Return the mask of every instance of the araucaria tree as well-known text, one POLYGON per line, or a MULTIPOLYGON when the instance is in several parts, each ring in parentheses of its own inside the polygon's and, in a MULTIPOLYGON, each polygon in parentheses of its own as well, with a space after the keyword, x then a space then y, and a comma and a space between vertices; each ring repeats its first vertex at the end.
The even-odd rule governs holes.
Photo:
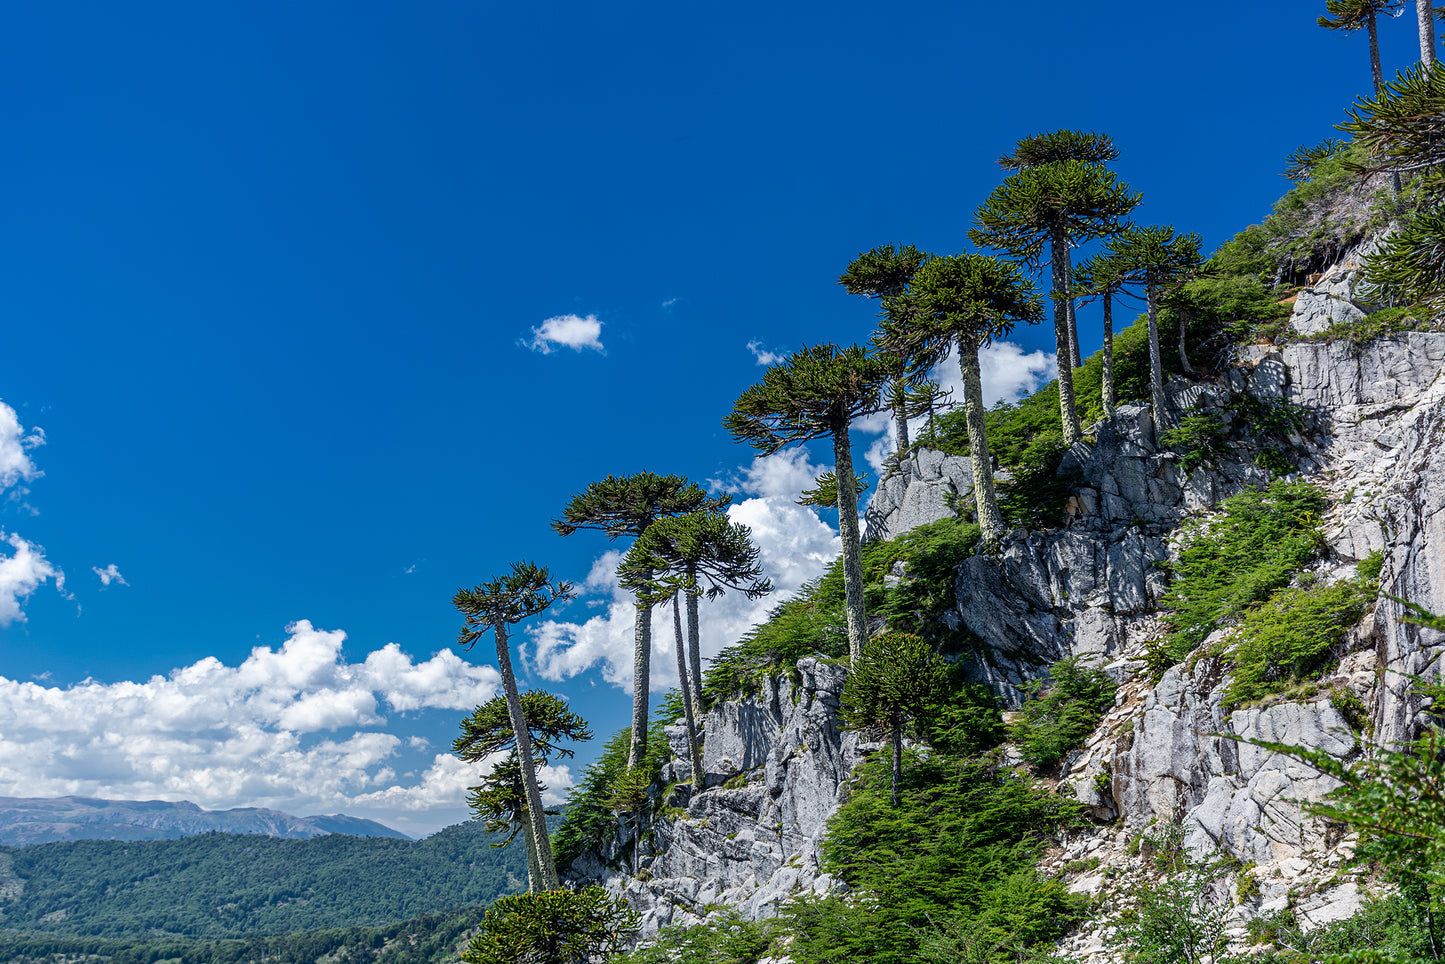
MULTIPOLYGON (((1320 27, 1352 34, 1363 27, 1367 32, 1374 93, 1377 97, 1383 94, 1385 89, 1378 44, 1377 19, 1381 14, 1392 17, 1397 16, 1403 7, 1404 0, 1326 0, 1327 16, 1320 16, 1317 21, 1320 27)), ((1398 197, 1401 191, 1399 171, 1391 170, 1391 184, 1393 195, 1398 197)))
MULTIPOLYGON (((834 443, 836 476, 847 480, 854 477, 848 429, 854 417, 877 411, 880 385, 889 375, 887 364, 870 356, 857 345, 841 348, 829 343, 802 349, 766 371, 761 382, 744 391, 723 423, 734 439, 754 445, 761 455, 772 454, 791 444, 831 436, 834 443)), ((849 485, 838 486, 838 506, 850 655, 852 661, 860 656, 867 633, 856 491, 849 485)))
MULTIPOLYGON (((884 317, 896 322, 894 315, 898 304, 892 300, 905 292, 914 275, 929 256, 911 245, 884 244, 858 255, 837 281, 851 294, 880 300, 884 308, 884 317)), ((906 452, 910 444, 908 422, 911 412, 910 382, 917 380, 921 373, 908 357, 890 353, 885 356, 891 368, 887 402, 893 410, 899 453, 906 452)))
POLYGON ((1001 250, 1037 266, 1047 244, 1052 268, 1052 288, 1063 442, 1070 446, 1083 435, 1075 403, 1071 362, 1074 356, 1068 325, 1069 245, 1074 242, 1110 234, 1139 202, 1140 196, 1099 164, 1064 159, 1026 168, 1004 179, 979 209, 969 235, 975 244, 1001 250))
POLYGON ((870 641, 861 659, 856 661, 845 681, 841 701, 843 719, 853 727, 880 726, 887 729, 893 752, 891 802, 895 808, 899 805, 902 770, 902 743, 904 726, 923 718, 942 697, 945 675, 945 665, 928 643, 914 634, 886 633, 870 641))
POLYGON ((1013 264, 975 253, 933 258, 919 271, 907 297, 911 304, 902 324, 887 326, 885 341, 901 350, 933 362, 944 356, 957 343, 964 390, 964 402, 979 525, 985 541, 996 542, 1005 530, 998 506, 986 436, 978 352, 982 346, 1010 331, 1016 321, 1039 321, 1043 311, 1030 283, 1013 264))
MULTIPOLYGON (((727 507, 731 497, 711 497, 696 484, 679 475, 660 476, 649 471, 627 476, 608 476, 569 500, 561 518, 552 521, 553 529, 565 537, 581 529, 601 530, 611 539, 641 536, 657 519, 694 512, 712 512, 727 507)), ((651 633, 651 605, 639 598, 635 606, 633 704, 629 766, 639 766, 646 752, 650 682, 651 633)))
MULTIPOLYGON (((453 752, 466 763, 478 763, 499 752, 509 753, 478 785, 470 788, 469 804, 476 818, 486 821, 489 830, 511 829, 502 847, 522 831, 528 856, 529 890, 538 890, 540 886, 540 864, 536 839, 528 816, 526 794, 506 697, 499 696, 476 708, 461 724, 462 735, 453 742, 453 752)), ((570 711, 566 702, 553 694, 538 690, 530 690, 520 696, 526 728, 530 734, 535 765, 547 765, 554 754, 568 759, 574 754, 571 748, 560 745, 561 740, 584 741, 592 739, 591 730, 584 719, 570 711)), ((539 794, 545 787, 538 783, 539 794)))
POLYGON ((1421 65, 1427 70, 1434 68, 1436 61, 1434 23, 1434 10, 1432 6, 1432 0, 1415 0, 1417 23, 1421 53, 1421 65))
POLYGON ((530 563, 516 562, 510 572, 469 589, 457 589, 452 603, 464 615, 464 626, 458 636, 458 644, 468 650, 489 631, 494 633, 498 663, 514 744, 521 766, 530 833, 536 847, 539 879, 543 890, 557 889, 559 882, 551 851, 534 763, 534 748, 511 662, 507 627, 546 609, 555 601, 575 596, 571 584, 553 580, 548 570, 530 563))
POLYGON ((618 570, 624 585, 652 604, 672 600, 679 682, 682 693, 694 787, 700 791, 704 786, 697 721, 702 711, 700 644, 698 605, 701 594, 713 599, 731 588, 754 600, 773 591, 771 581, 763 576, 759 550, 751 541, 751 531, 744 525, 732 523, 722 513, 708 512, 659 519, 636 541, 618 570), (686 598, 686 647, 684 647, 681 599, 686 598))
MULTIPOLYGON (((1193 233, 1176 236, 1172 226, 1131 226, 1106 242, 1106 257, 1115 260, 1128 276, 1131 283, 1145 288, 1147 303, 1151 401, 1156 430, 1167 427, 1167 404, 1164 394, 1157 317, 1160 295, 1180 285, 1194 274, 1202 263, 1200 235, 1193 233)), ((1181 362, 1187 367, 1184 324, 1181 313, 1180 332, 1181 362)))
POLYGON ((1117 402, 1114 369, 1112 307, 1113 300, 1128 283, 1127 273, 1117 258, 1100 255, 1078 264, 1074 270, 1074 287, 1086 301, 1100 300, 1103 311, 1103 341, 1101 353, 1102 371, 1102 407, 1106 419, 1114 416, 1117 402))
MULTIPOLYGON (((1078 161, 1093 164, 1105 164, 1118 158, 1119 152, 1108 134, 1072 129, 1060 129, 1026 137, 1018 142, 1013 152, 999 158, 998 164, 1006 170, 1015 171, 1061 161, 1078 161)), ((1070 288, 1066 293, 1067 317, 1071 363, 1074 368, 1081 367, 1082 361, 1073 295, 1070 288)), ((1066 246, 1063 254, 1066 277, 1072 279, 1072 266, 1070 246, 1066 246)))

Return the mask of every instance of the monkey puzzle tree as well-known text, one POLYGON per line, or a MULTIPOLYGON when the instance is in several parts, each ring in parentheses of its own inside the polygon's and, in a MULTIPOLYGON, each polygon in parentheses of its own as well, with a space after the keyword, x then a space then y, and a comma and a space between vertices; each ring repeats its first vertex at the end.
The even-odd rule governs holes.
MULTIPOLYGON (((1025 137, 1018 142, 1013 153, 1000 157, 997 163, 1006 170, 1015 171, 1061 161, 1073 161, 1103 165, 1118 158, 1119 152, 1108 134, 1072 129, 1059 129, 1025 137)), ((1072 287, 1066 289, 1067 324, 1072 367, 1077 368, 1082 365, 1082 360, 1072 287)), ((1071 244, 1065 246, 1063 253, 1066 283, 1070 284, 1072 277, 1071 244)))
POLYGON ((1031 284, 1014 265, 983 255, 967 254, 932 258, 916 275, 908 297, 913 304, 903 324, 888 327, 886 341, 931 362, 945 356, 953 344, 957 343, 964 388, 964 403, 979 524, 985 541, 996 542, 1005 531, 995 491, 986 435, 978 350, 995 338, 1008 333, 1016 321, 1034 322, 1041 318, 1042 310, 1031 284))
MULTIPOLYGON (((489 831, 510 827, 511 833, 499 847, 511 841, 520 829, 527 849, 530 889, 538 889, 540 863, 532 825, 528 819, 520 759, 516 756, 516 743, 506 696, 499 696, 476 708, 461 724, 462 735, 453 742, 453 753, 465 762, 476 764, 499 752, 509 752, 477 786, 470 788, 469 804, 477 817, 486 821, 489 831)), ((536 765, 548 765, 554 754, 562 758, 573 757, 573 749, 559 745, 560 740, 584 741, 592 739, 592 732, 584 719, 570 711, 565 701, 546 691, 528 690, 520 699, 536 765)), ((539 794, 545 787, 538 783, 539 794)))
POLYGON ((704 784, 696 720, 702 710, 700 642, 698 604, 701 594, 713 599, 730 589, 744 593, 751 600, 772 592, 772 582, 763 576, 759 550, 752 542, 750 528, 730 522, 722 513, 704 512, 659 519, 634 543, 618 570, 624 585, 653 604, 669 600, 673 603, 678 669, 695 788, 702 790, 704 784), (686 597, 686 649, 684 643, 680 599, 686 597))
POLYGON ((976 245, 1002 250, 1036 267, 1046 244, 1049 249, 1052 268, 1052 288, 1063 441, 1070 446, 1083 435, 1075 405, 1071 360, 1073 355, 1068 322, 1068 252, 1070 243, 1116 232, 1121 221, 1138 203, 1141 196, 1120 182, 1114 174, 1099 165, 1076 160, 1062 160, 1025 168, 1005 179, 979 209, 969 235, 976 245))
POLYGON ((942 697, 946 670, 943 662, 928 643, 913 634, 887 633, 871 640, 845 680, 841 701, 842 716, 851 727, 882 726, 888 729, 893 751, 891 803, 898 808, 902 766, 902 739, 904 726, 923 718, 942 697))
POLYGON ((574 598, 572 584, 553 580, 547 569, 527 562, 515 562, 508 574, 477 585, 472 589, 457 589, 452 603, 464 616, 464 626, 458 636, 458 644, 469 651, 489 630, 494 634, 498 664, 514 743, 521 767, 530 833, 536 845, 539 881, 543 889, 556 889, 559 882, 550 847, 535 769, 532 741, 511 661, 507 627, 548 608, 554 601, 574 598))
POLYGON ((1103 412, 1106 418, 1112 418, 1116 408, 1116 387, 1114 375, 1112 304, 1114 297, 1120 293, 1129 282, 1127 273, 1117 259, 1100 255, 1078 264, 1074 270, 1074 285, 1086 302, 1101 301, 1103 312, 1102 379, 1101 388, 1103 412))
POLYGON ((1438 172, 1431 170, 1445 165, 1445 68, 1427 68, 1416 66, 1403 72, 1373 98, 1362 98, 1347 111, 1350 119, 1337 126, 1366 150, 1374 163, 1346 165, 1366 174, 1388 169, 1426 172, 1428 189, 1438 190, 1440 184, 1438 172))
POLYGON ((468 964, 600 964, 611 959, 637 932, 640 919, 622 896, 615 897, 598 885, 579 890, 561 889, 538 893, 522 893, 498 899, 486 912, 477 934, 473 936, 460 958, 468 964))
MULTIPOLYGON (((918 269, 927 259, 928 255, 911 245, 884 244, 859 255, 837 280, 849 293, 882 301, 884 317, 891 318, 897 308, 893 300, 905 292, 910 281, 918 269)), ((884 356, 889 364, 891 377, 887 401, 894 414, 899 453, 906 452, 910 444, 908 422, 916 405, 910 395, 910 383, 918 381, 923 372, 908 357, 889 353, 884 356)))
MULTIPOLYGON (((552 521, 552 528, 566 537, 581 529, 601 530, 611 539, 627 536, 639 537, 659 518, 701 511, 718 511, 731 502, 731 496, 712 497, 690 480, 678 475, 659 476, 649 471, 621 477, 608 476, 572 498, 564 509, 562 518, 552 521)), ((639 766, 646 751, 650 681, 651 629, 651 605, 639 598, 635 606, 633 705, 629 766, 639 766)))
POLYGON ((1434 67, 1436 62, 1434 24, 1433 20, 1435 11, 1432 7, 1432 0, 1415 0, 1417 23, 1421 53, 1421 64, 1425 70, 1429 70, 1434 67))
MULTIPOLYGON (((1167 407, 1164 395, 1157 317, 1160 294, 1181 284, 1194 274, 1202 263, 1200 235, 1193 233, 1176 236, 1172 226, 1131 226, 1107 241, 1105 257, 1114 260, 1132 284, 1145 288, 1147 302, 1150 363, 1150 392, 1156 430, 1166 427, 1167 407)), ((1180 358, 1187 371, 1189 367, 1186 354, 1184 321, 1181 313, 1180 328, 1180 358)))
MULTIPOLYGON (((1347 34, 1356 32, 1363 27, 1367 32, 1374 93, 1377 97, 1383 94, 1385 86, 1382 71, 1378 44, 1377 17, 1382 14, 1392 17, 1398 16, 1405 0, 1326 0, 1327 16, 1318 17, 1317 23, 1320 27, 1340 31, 1347 34)), ((1393 195, 1397 198, 1401 191, 1399 171, 1391 170, 1391 187, 1393 195)))
MULTIPOLYGON (((830 436, 834 443, 836 477, 854 478, 848 430, 853 417, 877 411, 880 385, 889 375, 888 365, 854 345, 842 349, 829 343, 802 349, 766 371, 762 381, 747 389, 737 400, 723 424, 735 440, 750 443, 763 455, 773 454, 788 445, 830 436)), ((838 508, 849 641, 850 661, 860 656, 867 632, 858 519, 857 495, 852 486, 839 486, 838 508)))

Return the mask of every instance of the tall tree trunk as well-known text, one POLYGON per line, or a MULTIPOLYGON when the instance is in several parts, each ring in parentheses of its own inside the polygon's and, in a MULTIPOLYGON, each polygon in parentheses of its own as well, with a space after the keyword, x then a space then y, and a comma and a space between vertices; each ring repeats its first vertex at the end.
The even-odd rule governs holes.
POLYGON ((1072 259, 1071 246, 1066 243, 1064 255, 1065 261, 1065 287, 1068 327, 1072 367, 1076 369, 1083 366, 1076 317, 1076 307, 1072 293, 1072 259))
POLYGON ((632 719, 628 763, 629 768, 640 766, 646 753, 650 688, 651 614, 651 606, 644 604, 639 597, 636 603, 634 638, 634 670, 632 719))
POLYGON ((679 596, 684 590, 679 590, 673 594, 673 609, 679 683, 683 698, 686 731, 693 784, 694 788, 700 792, 704 789, 705 783, 701 761, 692 688, 689 683, 685 654, 685 647, 681 608, 679 596))
POLYGON ((853 483, 854 477, 847 415, 840 413, 834 419, 835 474, 837 479, 839 522, 849 643, 850 663, 855 663, 861 655, 867 639, 867 625, 861 562, 861 543, 858 524, 857 492, 853 483))
POLYGON ((687 596, 686 606, 688 629, 688 654, 692 669, 691 684, 693 688, 695 708, 700 715, 704 712, 701 681, 700 636, 699 631, 698 608, 699 602, 697 593, 689 592, 687 596))
POLYGON ((528 892, 537 893, 542 891, 540 876, 540 864, 538 858, 534 832, 530 820, 525 820, 522 827, 527 859, 528 881, 528 892))
POLYGON ((560 886, 548 838, 543 808, 538 789, 530 733, 524 714, 511 661, 506 623, 500 620, 493 624, 499 669, 522 773, 528 819, 537 853, 539 878, 543 890, 555 890, 560 886))
POLYGON ((1163 390, 1162 367, 1157 319, 1157 289, 1152 285, 1147 285, 1147 294, 1148 337, 1150 358, 1150 389, 1155 433, 1167 428, 1167 404, 1163 390))
POLYGON ((897 451, 901 456, 908 450, 910 443, 907 412, 907 403, 906 384, 902 378, 893 381, 893 389, 896 394, 894 407, 895 425, 897 436, 897 451))
POLYGON ((902 730, 901 723, 895 721, 891 727, 892 759, 891 807, 896 810, 900 804, 900 789, 902 766, 902 730))
POLYGON ((1113 335, 1111 309, 1112 295, 1106 292, 1103 299, 1103 349, 1101 358, 1102 364, 1102 403, 1105 418, 1113 418, 1116 408, 1116 393, 1114 375, 1113 335))
MULTIPOLYGON (((1378 46, 1377 17, 1372 13, 1366 21, 1374 91, 1377 97, 1383 95, 1385 88, 1378 46)), ((1390 174, 1391 196, 1397 203, 1402 189, 1400 177, 1398 170, 1392 170, 1390 174)))
POLYGON ((1427 71, 1433 67, 1436 61, 1433 13, 1431 0, 1416 0, 1416 8, 1421 56, 1421 63, 1427 71))
MULTIPOLYGON (((1082 432, 1075 406, 1072 358, 1068 329, 1066 292, 1068 278, 1066 263, 1067 238, 1062 225, 1055 225, 1051 232, 1052 285, 1058 378, 1063 441, 1068 447, 1081 439, 1082 432)), ((978 366, 975 352, 974 366, 978 366)))
POLYGON ((997 542, 1005 531, 997 501, 986 434, 978 352, 979 340, 960 335, 959 344, 960 367, 963 381, 966 424, 970 448, 975 500, 983 540, 990 543, 997 542))
POLYGON ((1185 311, 1178 311, 1179 321, 1179 350, 1182 368, 1185 373, 1191 375, 1195 374, 1194 370, 1187 355, 1186 346, 1186 318, 1185 311))

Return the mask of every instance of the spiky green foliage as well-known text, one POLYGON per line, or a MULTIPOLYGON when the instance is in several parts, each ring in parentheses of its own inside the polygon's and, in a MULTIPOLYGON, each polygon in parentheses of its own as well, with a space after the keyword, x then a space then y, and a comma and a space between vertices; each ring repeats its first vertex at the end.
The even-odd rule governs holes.
POLYGON ((1218 856, 1195 855, 1184 845, 1185 833, 1183 827, 1171 823, 1144 835, 1141 843, 1155 869, 1164 875, 1161 880, 1132 889, 1130 906, 1120 915, 1107 940, 1115 960, 1147 961, 1151 964, 1201 964, 1205 962, 1241 964, 1249 958, 1237 958, 1226 953, 1226 928, 1231 921, 1228 906, 1220 906, 1211 895, 1216 883, 1227 871, 1228 861, 1218 856))
POLYGON ((1161 602, 1168 636, 1149 652, 1151 670, 1157 675, 1195 650, 1213 631, 1288 584, 1293 575, 1323 552, 1324 542, 1318 521, 1328 502, 1322 490, 1308 483, 1275 481, 1263 490, 1248 490, 1221 502, 1222 515, 1186 526, 1186 544, 1174 569, 1174 580, 1161 602))
POLYGON ((1419 213, 1398 232, 1385 239, 1379 249, 1365 258, 1363 264, 1365 281, 1383 299, 1402 304, 1414 305, 1433 315, 1445 314, 1445 206, 1434 210, 1419 213))
POLYGON ((488 632, 499 626, 504 627, 541 612, 556 602, 574 598, 572 583, 554 580, 547 569, 525 561, 513 563, 510 574, 496 577, 471 589, 458 589, 453 598, 453 605, 464 614, 464 626, 458 636, 458 644, 468 650, 488 632))
POLYGON ((1340 156, 1345 150, 1345 143, 1335 138, 1327 138, 1313 146, 1303 145, 1288 155, 1286 159, 1287 165, 1283 176, 1296 183, 1309 180, 1324 161, 1340 156))
POLYGON ((1119 157, 1119 151, 1108 134, 1072 129, 1061 129, 1029 136, 1020 140, 1012 153, 1001 156, 997 161, 1004 169, 1014 171, 1060 161, 1077 161, 1102 165, 1119 157))
POLYGON ((1143 226, 1134 225, 1121 231, 1106 242, 1105 257, 1116 260, 1119 268, 1128 275, 1131 283, 1139 287, 1162 289, 1178 285, 1192 277, 1202 265, 1201 238, 1198 233, 1176 234, 1172 226, 1163 225, 1143 226))
POLYGON ((763 379, 740 395, 723 424, 735 440, 752 445, 764 456, 792 444, 846 432, 851 419, 877 410, 880 386, 888 374, 887 366, 856 345, 841 348, 830 343, 803 348, 764 372, 763 379))
POLYGON ((889 347, 922 359, 925 364, 934 364, 946 356, 956 342, 971 341, 975 348, 997 337, 1006 336, 1018 321, 1032 323, 1042 319, 1042 306, 1031 282, 1011 263, 972 253, 934 258, 920 269, 907 296, 899 300, 906 302, 909 310, 897 321, 891 318, 884 323, 883 340, 889 347))
POLYGON ((1051 768, 1078 746, 1115 702, 1116 685, 1110 677, 1099 669, 1083 665, 1073 657, 1052 664, 1047 678, 1034 681, 1018 715, 1010 725, 1011 738, 1018 743, 1024 760, 1039 767, 1051 768))
POLYGON ((1350 167, 1363 174, 1395 169, 1404 172, 1416 171, 1427 172, 1427 183, 1433 190, 1440 182, 1439 168, 1445 163, 1445 65, 1438 64, 1429 69, 1419 64, 1404 71, 1374 98, 1362 98, 1347 111, 1350 119, 1337 126, 1363 148, 1369 158, 1349 161, 1350 167))
POLYGON ((561 517, 552 521, 552 528, 564 537, 582 529, 601 530, 611 539, 639 536, 657 519, 686 513, 720 511, 730 504, 731 496, 711 497, 700 487, 681 475, 659 475, 647 471, 625 476, 609 475, 601 481, 594 482, 568 502, 561 517))
POLYGON ((919 268, 929 259, 929 255, 910 245, 896 245, 889 243, 874 248, 857 256, 837 281, 851 294, 876 299, 891 299, 904 292, 919 268))
POLYGON ((564 889, 505 897, 491 905, 481 923, 481 928, 461 957, 469 964, 601 964, 630 940, 638 928, 639 917, 622 897, 613 897, 603 888, 594 886, 578 891, 564 889))
POLYGON ((1394 16, 1403 6, 1404 0, 1326 0, 1326 8, 1329 16, 1320 16, 1316 22, 1323 28, 1352 33, 1366 27, 1380 15, 1394 16))
MULTIPOLYGON (((805 489, 796 501, 798 505, 809 507, 813 506, 836 509, 838 504, 838 480, 835 472, 824 472, 817 477, 815 489, 805 489)), ((857 473, 854 479, 855 495, 860 495, 867 490, 869 483, 867 473, 857 473)))
POLYGON ((1096 164, 1075 160, 1064 160, 1018 170, 995 189, 977 211, 969 235, 974 244, 1003 251, 1036 265, 1057 228, 1067 239, 1076 242, 1114 233, 1142 197, 1119 180, 1117 175, 1096 164))
POLYGON ((919 755, 909 751, 899 807, 890 804, 890 772, 886 761, 875 757, 857 768, 848 799, 830 821, 822 845, 823 865, 856 889, 845 899, 792 903, 783 922, 796 936, 787 953, 799 964, 866 960, 873 964, 916 964, 921 940, 934 923, 952 919, 980 921, 987 930, 991 951, 983 960, 994 962, 1016 961, 1020 952, 1059 937, 1081 911, 1083 901, 1069 894, 1060 880, 1040 876, 1034 865, 1039 852, 1052 835, 1073 824, 1075 807, 1026 778, 988 758, 962 758, 938 751, 919 755))
POLYGON ((709 917, 705 924, 692 926, 674 925, 662 929, 651 944, 614 959, 615 964, 755 964, 771 946, 778 927, 770 920, 754 922, 743 918, 737 908, 728 908, 709 917))
POLYGON ((892 803, 898 805, 904 728, 926 718, 942 694, 946 668, 929 643, 914 634, 886 633, 870 640, 845 681, 841 701, 841 715, 846 724, 855 728, 881 727, 887 730, 893 748, 892 803))
MULTIPOLYGON (((584 741, 592 739, 593 734, 585 720, 571 711, 564 700, 546 691, 530 690, 519 695, 530 733, 534 754, 540 760, 549 761, 554 754, 560 758, 572 758, 574 750, 561 744, 561 740, 584 741)), ((505 698, 498 696, 476 708, 461 724, 462 735, 453 742, 453 752, 466 763, 481 762, 486 756, 513 748, 515 743, 505 698)))
POLYGON ((759 550, 752 540, 750 527, 729 521, 725 515, 713 512, 699 512, 661 519, 651 525, 633 545, 618 570, 624 586, 641 594, 646 601, 661 602, 670 599, 678 591, 701 594, 714 599, 729 590, 740 592, 752 600, 772 592, 772 583, 763 573, 759 550))

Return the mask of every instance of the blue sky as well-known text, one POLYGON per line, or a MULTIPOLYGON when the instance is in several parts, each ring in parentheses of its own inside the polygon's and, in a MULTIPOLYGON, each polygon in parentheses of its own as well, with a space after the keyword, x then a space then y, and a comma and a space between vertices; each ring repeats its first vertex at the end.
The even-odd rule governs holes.
MULTIPOLYGON (((796 490, 832 459, 822 447, 757 464, 719 425, 735 397, 760 376, 759 353, 867 339, 875 310, 833 283, 853 255, 889 240, 947 253, 963 250, 971 213, 1001 178, 994 159, 1024 135, 1061 126, 1109 131, 1123 151, 1116 170, 1145 197, 1138 219, 1201 232, 1209 249, 1263 215, 1288 185, 1278 174, 1290 149, 1322 139, 1369 82, 1365 39, 1316 28, 1324 4, 1228 2, 1201 11, 1156 3, 1074 4, 817 4, 504 3, 109 4, 60 2, 9 8, 0 35, 4 231, 0 231, 0 690, 0 795, 142 796, 371 816, 416 834, 462 819, 466 774, 444 759, 460 713, 495 686, 484 648, 457 657, 451 594, 528 557, 584 584, 585 597, 521 634, 528 679, 568 695, 604 736, 626 723, 626 605, 610 583, 606 540, 584 532, 563 540, 548 528, 570 495, 608 473, 676 472, 731 488, 785 589, 815 574, 834 548, 831 524, 792 505, 796 490)), ((988 361, 995 398, 1035 387, 1050 368, 1051 333, 1022 329, 988 361)), ((713 653, 767 608, 724 602, 704 630, 713 653)), ((1387 73, 1417 57, 1411 18, 1381 25, 1387 73)), ((658 686, 670 681, 669 624, 659 620, 658 686)), ((883 420, 873 420, 854 441, 878 456, 883 420)), ((1083 310, 1086 350, 1097 346, 1097 319, 1083 310)))

